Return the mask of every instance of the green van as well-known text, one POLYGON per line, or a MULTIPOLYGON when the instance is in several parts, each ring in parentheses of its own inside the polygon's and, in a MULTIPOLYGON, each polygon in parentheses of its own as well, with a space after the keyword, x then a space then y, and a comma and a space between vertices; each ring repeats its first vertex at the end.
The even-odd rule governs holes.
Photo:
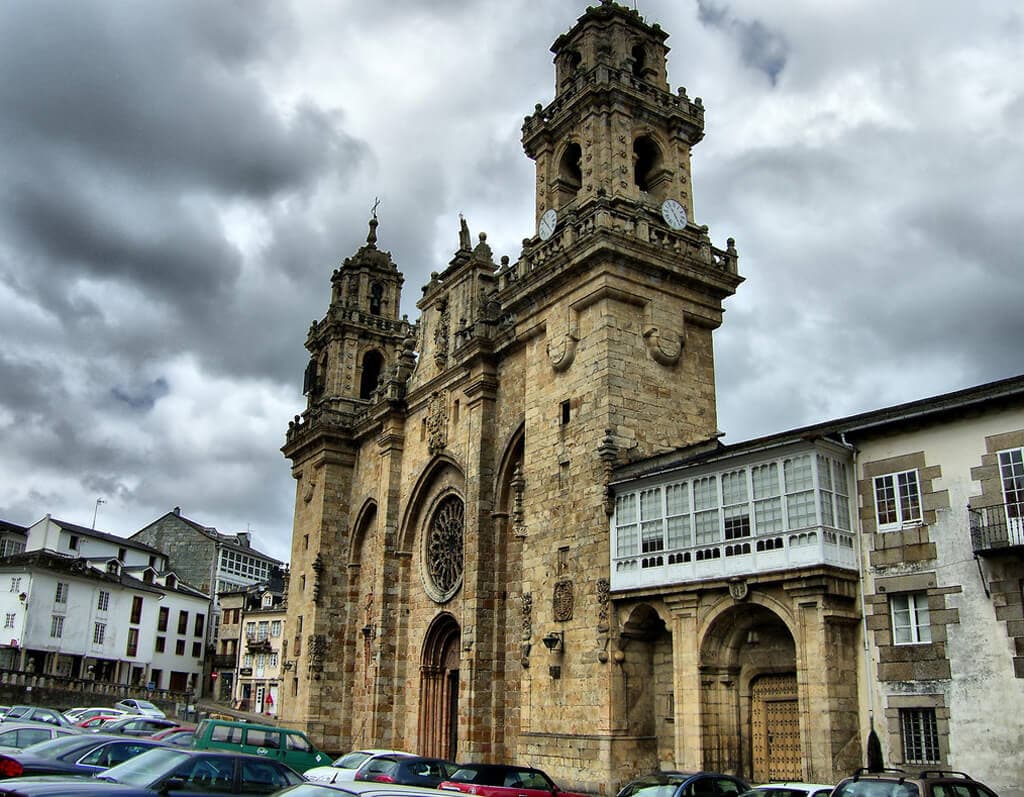
POLYGON ((303 732, 285 728, 217 719, 203 719, 194 733, 193 747, 197 749, 221 749, 260 755, 280 761, 300 773, 313 767, 330 764, 331 758, 317 749, 303 732))

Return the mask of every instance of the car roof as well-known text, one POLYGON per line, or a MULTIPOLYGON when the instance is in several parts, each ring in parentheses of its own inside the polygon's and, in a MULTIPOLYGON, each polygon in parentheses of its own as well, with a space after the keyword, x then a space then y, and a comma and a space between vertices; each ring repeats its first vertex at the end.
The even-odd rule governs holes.
POLYGON ((403 794, 416 795, 429 795, 433 797, 438 797, 437 789, 397 784, 383 784, 379 782, 361 781, 345 781, 345 782, 329 784, 325 783, 315 784, 328 787, 340 792, 348 792, 360 795, 360 797, 384 797, 403 794))
POLYGON ((76 795, 101 795, 105 797, 152 797, 153 791, 144 788, 89 779, 78 779, 54 776, 29 776, 0 781, 0 796, 7 794, 28 797, 72 797, 76 795))

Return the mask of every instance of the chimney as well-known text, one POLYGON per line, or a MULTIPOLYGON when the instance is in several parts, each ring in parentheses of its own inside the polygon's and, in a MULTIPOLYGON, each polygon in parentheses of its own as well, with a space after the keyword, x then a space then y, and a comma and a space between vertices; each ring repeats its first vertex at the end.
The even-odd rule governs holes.
POLYGON ((175 516, 180 516, 181 512, 180 506, 175 506, 173 509, 173 514, 177 515, 175 516))

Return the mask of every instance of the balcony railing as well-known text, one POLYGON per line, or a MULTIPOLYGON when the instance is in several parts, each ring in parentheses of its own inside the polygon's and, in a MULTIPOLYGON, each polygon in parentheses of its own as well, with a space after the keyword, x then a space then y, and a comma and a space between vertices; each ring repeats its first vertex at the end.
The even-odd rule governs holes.
POLYGON ((858 570, 854 532, 827 527, 815 527, 792 532, 745 538, 670 550, 665 550, 624 557, 612 556, 611 590, 620 590, 758 574, 766 572, 781 571, 819 565, 827 565, 854 571, 858 570))
POLYGON ((1004 553, 1019 554, 1024 548, 1024 504, 1014 503, 975 508, 968 508, 972 545, 974 552, 980 555, 990 555, 1004 553))

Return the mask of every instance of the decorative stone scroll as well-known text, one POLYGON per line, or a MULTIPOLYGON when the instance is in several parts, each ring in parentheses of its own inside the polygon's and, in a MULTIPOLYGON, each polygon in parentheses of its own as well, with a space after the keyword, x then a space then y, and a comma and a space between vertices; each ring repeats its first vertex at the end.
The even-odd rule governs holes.
POLYGON ((643 334, 649 352, 654 360, 662 366, 674 366, 678 361, 681 355, 683 347, 683 334, 669 332, 663 335, 658 327, 652 326, 646 329, 643 334))

